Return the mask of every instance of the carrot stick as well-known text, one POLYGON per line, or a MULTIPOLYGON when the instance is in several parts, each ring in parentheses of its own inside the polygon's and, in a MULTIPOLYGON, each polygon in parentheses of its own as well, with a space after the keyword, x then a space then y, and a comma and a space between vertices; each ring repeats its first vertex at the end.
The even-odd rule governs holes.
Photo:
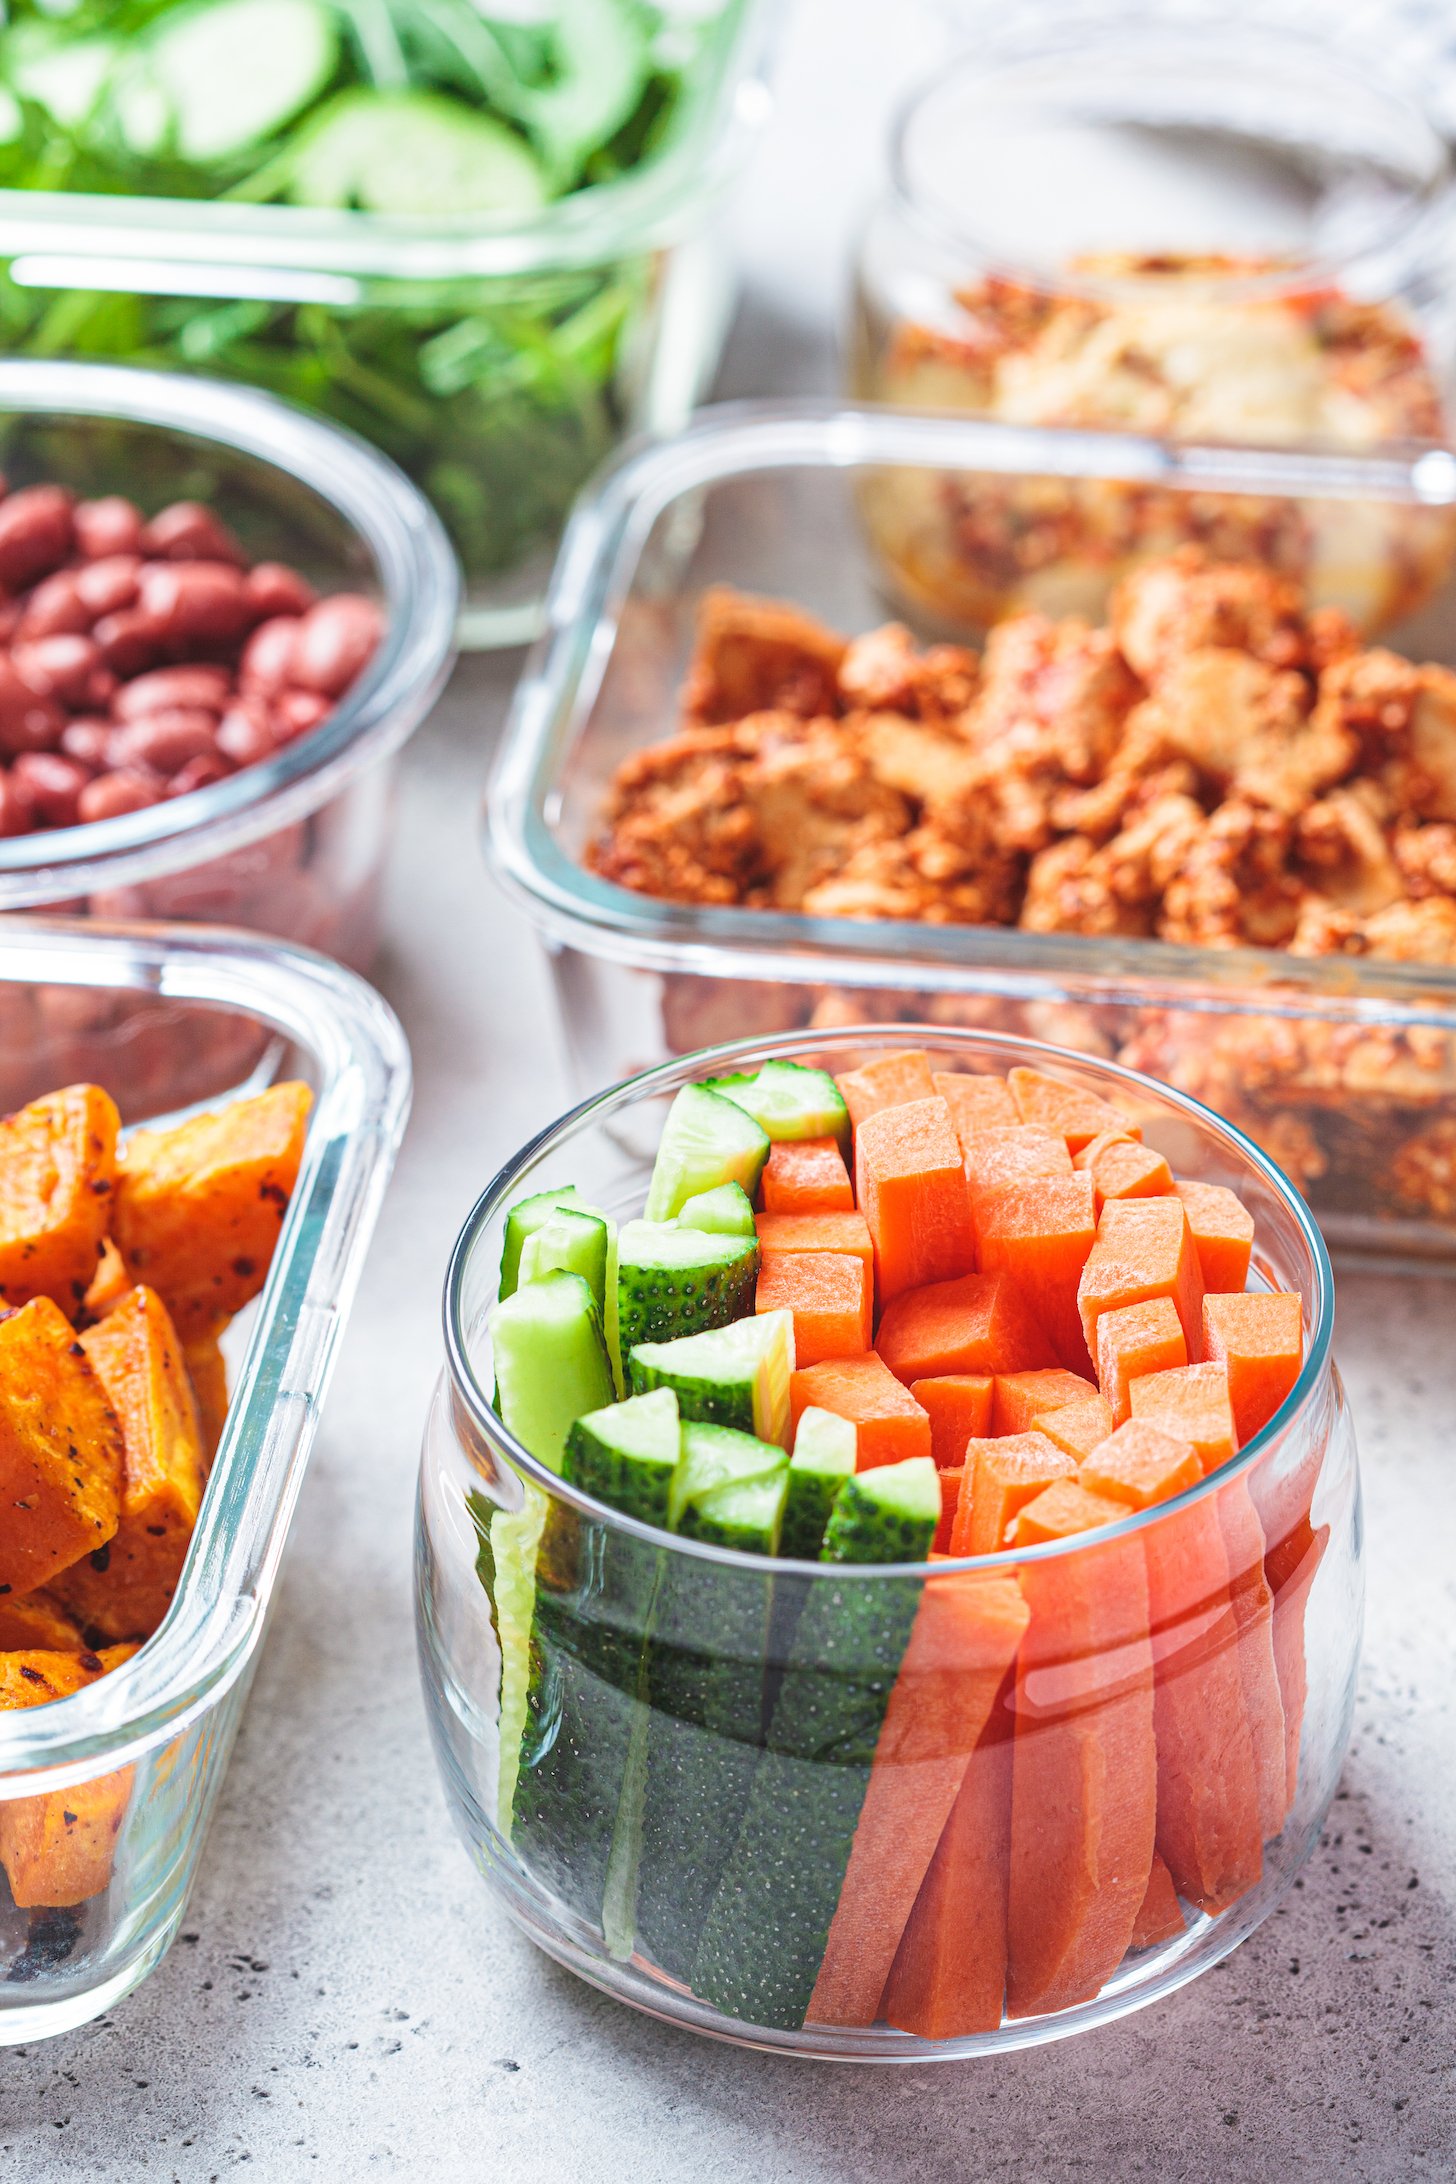
POLYGON ((1141 1134, 1136 1121, 1094 1094, 1030 1068, 1016 1066, 1008 1074, 1007 1083, 1023 1121, 1040 1125, 1062 1136, 1073 1154, 1099 1135, 1109 1131, 1136 1138, 1141 1134))
POLYGON ((863 1215, 858 1212, 776 1213, 767 1211, 757 1214, 754 1221, 762 1253, 820 1251, 851 1254, 861 1257, 868 1268, 873 1269, 873 1245, 863 1215))
POLYGON ((1128 1391, 1132 1418, 1143 1419, 1177 1438, 1193 1443, 1206 1475, 1232 1459, 1237 1446, 1225 1367, 1215 1363, 1202 1363, 1153 1372, 1131 1380, 1128 1391))
POLYGON ((1159 1853, 1155 1850, 1147 1888, 1133 1931, 1130 1947, 1134 1951, 1149 1947, 1183 1932, 1186 1923, 1168 1867, 1159 1853))
POLYGON ((1163 1196, 1174 1190, 1171 1170, 1164 1157, 1118 1130, 1092 1139, 1074 1158, 1074 1168, 1091 1175, 1099 1211, 1103 1203, 1111 1199, 1163 1196))
POLYGON ((1198 1256, 1182 1201, 1175 1196, 1142 1200, 1109 1200, 1103 1207, 1094 1244, 1083 1270, 1077 1297, 1088 1349, 1095 1350, 1097 1322, 1104 1312, 1163 1296, 1171 1297, 1181 1322, 1190 1359, 1201 1356, 1203 1283, 1198 1256))
POLYGON ((946 1101, 931 1097, 871 1114, 855 1131, 855 1197, 873 1238, 877 1297, 881 1306, 910 1290, 971 1272, 975 1265, 975 1243, 967 1184, 946 1101))
POLYGON ((971 1138, 986 1130, 1016 1125, 1019 1118, 1015 1103, 1002 1077, 961 1072, 932 1072, 933 1094, 945 1099, 963 1152, 967 1150, 971 1138))
POLYGON ((856 1131, 869 1116, 893 1107, 932 1098, 935 1092, 927 1056, 922 1050, 903 1050, 878 1057, 858 1069, 837 1077, 836 1082, 848 1108, 856 1131))
POLYGON ((1097 1394, 1093 1384, 1078 1375, 1061 1368, 995 1374, 990 1433, 996 1435, 1018 1434, 1030 1431, 1037 1414, 1079 1402, 1097 1394))
POLYGON ((856 1426, 858 1470, 913 1457, 930 1457, 932 1445, 929 1417, 872 1350, 861 1356, 828 1360, 793 1373, 790 1379, 791 1419, 796 1432, 802 1411, 812 1405, 848 1419, 856 1426))
POLYGON ((1003 1271, 1013 1276, 1045 1330, 1060 1365, 1091 1380, 1093 1367, 1078 1305, 1079 1283, 1098 1234, 1091 1180, 1085 1176, 1031 1179, 984 1194, 976 1202, 976 1233, 980 1264, 986 1272, 1003 1271))
POLYGON ((878 1349, 889 1367, 908 1384, 920 1379, 1034 1369, 1053 1363, 1051 1347, 1019 1287, 1007 1274, 966 1274, 954 1280, 928 1284, 891 1301, 883 1311, 877 1338, 878 1349))
POLYGON ((1217 1496, 1218 1515, 1228 1560, 1230 1597, 1238 1633, 1238 1656, 1247 1716, 1254 1745, 1263 1835, 1266 1840, 1279 1833, 1287 1814, 1287 1728, 1274 1644, 1273 1594, 1264 1568, 1265 1535, 1246 1480, 1237 1476, 1217 1496))
POLYGON ((1173 1188, 1185 1206, 1201 1265, 1205 1290, 1216 1292, 1243 1292, 1247 1281, 1255 1229, 1253 1216, 1230 1188, 1205 1182, 1177 1180, 1173 1188))
POLYGON ((1248 1292, 1236 1294, 1208 1294, 1204 1298, 1203 1323, 1205 1356, 1225 1366, 1238 1439, 1241 1445, 1263 1428, 1293 1389, 1303 1362, 1302 1302, 1297 1294, 1248 1292))
POLYGON ((1057 1447, 1080 1462, 1114 1431, 1116 1422, 1110 1407, 1100 1395, 1093 1395, 1080 1402, 1060 1407, 1033 1419, 1030 1430, 1042 1433, 1057 1447))
POLYGON ((938 1473, 941 1490, 941 1514, 937 1527, 933 1544, 933 1552, 947 1555, 951 1554, 951 1542, 954 1523, 963 1488, 964 1466, 941 1468, 938 1473))
POLYGON ((1309 1596, 1329 1535, 1329 1526, 1312 1527, 1306 1517, 1267 1552, 1264 1569, 1273 1595, 1273 1646, 1284 1716, 1285 1736, 1284 1818, 1293 1806, 1297 1785, 1302 1725, 1307 1689, 1304 1627, 1309 1596))
POLYGON ((956 1555, 999 1552, 1010 1544, 1010 1530, 1020 1511, 1059 1479, 1076 1477, 1076 1462, 1037 1432, 971 1441, 966 1448, 962 1498, 952 1536, 952 1550, 956 1555))
POLYGON ((967 1441, 990 1434, 994 1379, 988 1374, 956 1374, 921 1378, 910 1383, 911 1396, 923 1407, 931 1419, 932 1453, 938 1468, 958 1467, 964 1463, 967 1441))
POLYGON ((854 1211, 854 1200, 849 1175, 840 1147, 833 1137, 814 1139, 775 1141, 761 1179, 762 1202, 765 1212, 786 1214, 854 1211))
POLYGON ((1118 1424, 1132 1416, 1129 1389, 1132 1380, 1186 1365, 1188 1358, 1187 1343, 1172 1298, 1161 1296, 1102 1312, 1096 1323, 1096 1359, 1100 1389, 1118 1424))
POLYGON ((793 1316, 795 1358, 804 1368, 832 1358, 862 1355, 869 1350, 872 1333, 871 1277, 861 1257, 824 1252, 776 1253, 762 1254, 756 1292, 756 1312, 789 1309, 793 1316))

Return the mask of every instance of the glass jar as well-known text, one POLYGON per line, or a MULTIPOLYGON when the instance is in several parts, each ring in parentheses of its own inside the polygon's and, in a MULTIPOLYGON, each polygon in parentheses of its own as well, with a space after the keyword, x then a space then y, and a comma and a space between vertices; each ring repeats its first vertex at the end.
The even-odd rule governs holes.
MULTIPOLYGON (((859 258, 847 372, 858 397, 906 408, 1195 441, 1369 450, 1390 442, 1440 440, 1449 430, 1456 320, 1447 268, 1453 241, 1451 152, 1412 91, 1309 35, 1248 23, 1231 39, 1226 25, 1138 18, 1058 23, 999 36, 941 73, 906 106, 891 142, 891 191, 869 221, 859 258)), ((1191 542, 1224 559, 1255 558, 1301 580, 1317 604, 1342 606, 1367 633, 1419 606, 1448 570, 1456 537, 1448 515, 1373 510, 1366 532, 1255 497, 1179 499, 1131 479, 1093 488, 1046 479, 1033 491, 933 472, 872 482, 862 504, 894 593, 948 627, 983 626, 1014 607, 1100 615, 1110 586, 1133 562, 1191 542)))
POLYGON ((1353 1432, 1330 1352, 1333 1284, 1317 1229, 1291 1185, 1249 1141, 1191 1101, 1116 1067, 991 1034, 936 1033, 923 1042, 940 1069, 1048 1068, 1128 1109, 1183 1175, 1233 1185, 1258 1223, 1253 1285, 1300 1293, 1307 1362, 1287 1402, 1233 1463, 1166 1505, 1075 1541, 968 1560, 860 1567, 761 1559, 658 1531, 596 1503, 529 1456, 493 1411, 489 1331, 506 1211, 520 1196, 574 1182, 589 1202, 620 1218, 640 1210, 664 1106, 684 1083, 779 1055, 841 1069, 912 1038, 903 1026, 735 1043, 653 1071, 577 1108, 509 1161, 479 1201, 457 1242, 444 1292, 447 1359, 426 1423, 417 1512, 415 1609, 427 1706, 452 1816, 489 1888, 540 1947, 601 1989, 666 2020, 737 2043, 811 2057, 916 2061, 1032 2045, 1120 2016, 1196 1977, 1265 1919, 1314 1849, 1349 1736, 1361 1618, 1359 1493, 1353 1432), (1166 1812, 1159 1841, 1185 1892, 1150 1880, 1155 1694, 1164 1747, 1182 1736, 1188 1789, 1210 1839, 1243 1833, 1243 1864, 1192 1885, 1166 1812), (1102 1768, 1102 1818, 1140 1840, 1079 1907, 1064 1842, 1064 1793, 1102 1768), (969 1979, 931 1991, 898 1961, 899 1935, 929 1892, 925 1918, 969 1979), (969 1732, 876 1742, 892 1657, 901 1723, 978 1720, 969 1732), (1102 1949, 1057 1961, 1057 1921, 1099 1929, 1102 1949), (820 1734, 781 1734, 786 1695, 798 1693, 820 1734))

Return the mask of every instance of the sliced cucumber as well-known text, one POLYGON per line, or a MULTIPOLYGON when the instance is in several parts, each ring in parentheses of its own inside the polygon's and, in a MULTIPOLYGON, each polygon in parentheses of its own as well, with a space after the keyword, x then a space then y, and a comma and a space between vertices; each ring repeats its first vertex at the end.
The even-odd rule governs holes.
POLYGON ((938 1475, 932 1459, 923 1456, 852 1475, 838 1492, 825 1532, 821 1559, 860 1563, 922 1562, 929 1552, 941 1512, 941 1493, 938 1475))
POLYGON ((335 13, 318 0, 199 0, 199 4, 170 10, 146 40, 141 53, 149 77, 170 108, 172 142, 181 159, 200 165, 227 159, 278 134, 324 89, 339 62, 335 13))
POLYGON ((704 1333, 669 1342, 637 1344, 627 1352, 628 1375, 634 1394, 665 1385, 675 1389, 683 1419, 726 1425, 786 1448, 789 1428, 789 1382, 794 1366, 792 1312, 781 1310, 747 1318, 704 1333))
POLYGON ((641 1342, 665 1341, 725 1325, 751 1311, 759 1258, 756 1236, 709 1232, 661 1222, 635 1221, 624 1224, 618 1239, 616 1291, 619 1345, 623 1359, 641 1342))
MULTIPOLYGON (((721 1426, 690 1421, 682 1424, 682 1460, 673 1482, 668 1505, 669 1524, 686 1536, 711 1537, 716 1499, 722 1493, 765 1479, 780 1480, 788 1461, 782 1448, 745 1432, 721 1426)), ((776 1544, 760 1546, 756 1551, 774 1553, 776 1544)))
POLYGON ((578 1417, 608 1405, 615 1396, 600 1317, 588 1283, 578 1274, 558 1271, 521 1287, 496 1305, 489 1321, 496 1372, 497 1404, 503 1422, 538 1460, 559 1471, 569 1429, 578 1417))
POLYGON ((567 1442, 562 1477, 623 1513, 654 1523, 661 1523, 683 1455, 677 1398, 670 1388, 662 1388, 584 1415, 573 1424, 567 1442))
POLYGON ((453 98, 429 91, 351 89, 333 98, 294 148, 287 195, 297 204, 427 218, 463 214, 514 216, 533 212, 547 200, 546 180, 530 151, 510 129, 484 114, 468 110, 453 98))
POLYGON ((587 1282, 600 1313, 605 1313, 611 1223, 604 1217, 573 1206, 555 1208, 546 1220, 525 1239, 519 1263, 519 1283, 524 1284, 558 1271, 577 1273, 587 1282))
POLYGON ((772 1060, 751 1075, 708 1080, 707 1089, 733 1102, 756 1120, 772 1140, 798 1140, 833 1136, 847 1153, 851 1143, 851 1121, 845 1101, 830 1073, 781 1060, 772 1060))
POLYGON ((644 90, 650 67, 649 36, 643 16, 628 0, 555 0, 550 10, 553 66, 549 81, 537 90, 523 90, 519 100, 521 113, 559 182, 568 182, 588 153, 613 135, 630 118, 644 90))
POLYGON ((736 1104, 699 1085, 686 1085, 678 1092, 665 1123, 649 1187, 645 1212, 647 1220, 664 1221, 678 1215, 687 1200, 727 1182, 737 1182, 751 1200, 768 1156, 770 1141, 761 1127, 736 1104))
POLYGON ((755 1217, 751 1200, 740 1184, 729 1182, 690 1198, 685 1202, 676 1218, 683 1228, 694 1228, 714 1234, 756 1237, 755 1217))
POLYGON ((498 1292, 502 1300, 511 1295, 518 1285, 521 1256, 527 1238, 548 1221, 553 1213, 562 1207, 580 1208, 583 1204, 575 1184, 560 1189, 538 1193, 521 1200, 508 1210, 505 1223, 498 1292))
POLYGON ((802 1560, 818 1559, 829 1517, 840 1489, 856 1470, 857 1434, 852 1422, 811 1405, 800 1415, 787 1482, 787 1498, 780 1549, 784 1556, 802 1560))

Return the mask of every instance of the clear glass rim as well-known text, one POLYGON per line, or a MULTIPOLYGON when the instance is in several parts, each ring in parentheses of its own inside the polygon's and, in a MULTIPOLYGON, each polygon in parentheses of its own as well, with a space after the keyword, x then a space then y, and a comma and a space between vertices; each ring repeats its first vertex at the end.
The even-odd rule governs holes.
MULTIPOLYGON (((429 219, 176 199, 0 189, 0 257, 64 255, 81 261, 132 256, 149 293, 166 293, 166 270, 203 262, 237 272, 237 294, 247 295, 246 270, 271 268, 415 283, 460 278, 514 277, 584 266, 669 242, 686 230, 735 177, 768 113, 767 62, 777 18, 774 0, 728 0, 663 145, 651 159, 616 180, 586 187, 527 216, 494 221, 475 216, 429 219)), ((54 286, 85 286, 84 281, 62 278, 54 286)))
POLYGON ((992 474, 1115 479, 1192 490, 1375 501, 1414 508, 1456 507, 1456 451, 1440 443, 1414 443, 1374 455, 1157 441, 1129 434, 1035 427, 802 400, 716 404, 668 440, 633 442, 599 474, 569 519, 548 592, 544 629, 519 678, 484 801, 484 848, 493 876, 540 929, 566 945, 641 967, 816 984, 828 976, 865 987, 914 975, 927 986, 962 990, 972 969, 979 989, 1015 994, 1050 978, 1110 1000, 1133 988, 1145 1003, 1156 981, 1185 1006, 1190 985, 1203 986, 1218 1013, 1337 1013, 1447 1026, 1456 1003, 1456 970, 1362 958, 1297 957, 1271 949, 1210 950, 1156 940, 1031 935, 1017 928, 818 918, 798 913, 671 904, 634 892, 589 872, 557 842, 549 817, 577 733, 600 685, 639 561, 659 517, 701 490, 752 475, 795 469, 868 474, 879 468, 947 468, 992 474))
POLYGON ((581 1102, 545 1128, 498 1171, 472 1209, 453 1247, 443 1293, 444 1340, 450 1382, 481 1438, 498 1449, 515 1472, 609 1531, 708 1564, 763 1576, 765 1558, 672 1534, 625 1515, 566 1482, 528 1451, 500 1420, 473 1364, 465 1315, 467 1276, 488 1224, 517 1191, 522 1172, 543 1155, 636 1104, 704 1075, 730 1072, 745 1056, 922 1045, 980 1055, 1029 1054, 1050 1068, 1068 1068, 1171 1106, 1262 1178, 1296 1225, 1310 1258, 1312 1329, 1301 1374, 1281 1407, 1233 1460, 1172 1499, 1087 1535, 984 1555, 916 1563, 868 1565, 829 1564, 774 1557, 771 1569, 840 1583, 892 1578, 923 1579, 996 1572, 1087 1555, 1154 1529, 1243 1477, 1268 1449, 1312 1409, 1328 1377, 1334 1318, 1333 1272, 1324 1239, 1300 1193, 1252 1140, 1196 1099, 1119 1064, 1013 1035, 908 1024, 875 1024, 816 1033, 804 1031, 731 1041, 655 1066, 581 1102))
POLYGON ((132 1761, 209 1712, 236 1680, 258 1642, 344 1320, 409 1108, 410 1054, 395 1014, 367 982, 319 954, 261 936, 221 928, 108 924, 98 920, 7 918, 0 922, 0 977, 12 983, 73 985, 234 1008, 310 1053, 320 1077, 298 1181, 242 1360, 184 1571, 165 1621, 134 1658, 86 1689, 50 1705, 0 1714, 0 1796, 36 1794, 132 1761))
POLYGON ((206 442, 250 458, 308 489, 346 523, 368 551, 382 592, 385 631, 371 664, 319 729, 287 745, 270 759, 189 795, 114 819, 0 840, 0 909, 50 904, 189 866, 314 808, 363 766, 401 745, 425 717, 450 671, 460 587, 458 567, 438 517, 418 489, 391 461, 354 435, 262 392, 218 382, 114 365, 11 359, 0 361, 0 416, 115 419, 206 442))
MULTIPOLYGON (((1130 79, 1150 49, 1180 59, 1187 68, 1226 67, 1231 49, 1227 24, 1194 18, 1155 20, 1133 11, 1094 17, 1074 10, 1035 15, 1029 22, 1007 21, 949 63, 925 75, 904 99, 892 125, 889 156, 892 195, 901 213, 927 233, 986 267, 1039 287, 1105 299, 1146 294, 1147 281, 1081 275, 1012 258, 957 208, 917 187, 910 168, 913 133, 924 108, 958 79, 977 78, 1014 96, 1017 77, 1032 63, 1064 70, 1070 85, 1087 60, 1126 56, 1130 79)), ((1282 65, 1306 83, 1317 83, 1332 103, 1342 96, 1383 101, 1424 153, 1426 179, 1391 210, 1387 222, 1346 252, 1293 256, 1276 270, 1218 277, 1219 294, 1233 301, 1271 297, 1348 277, 1363 261, 1396 248, 1407 258, 1424 242, 1427 217, 1452 183, 1452 153, 1415 85, 1394 74, 1384 54, 1369 50, 1359 53, 1290 24, 1251 22, 1241 28, 1258 52, 1250 67, 1282 65)))

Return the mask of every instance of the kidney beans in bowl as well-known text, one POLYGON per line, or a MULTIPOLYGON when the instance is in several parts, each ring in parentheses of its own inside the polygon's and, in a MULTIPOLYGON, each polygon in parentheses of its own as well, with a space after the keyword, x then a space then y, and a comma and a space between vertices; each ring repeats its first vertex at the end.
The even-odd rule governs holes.
MULTIPOLYGON (((394 759, 437 695, 450 665, 459 576, 440 525, 420 493, 388 460, 347 434, 253 390, 102 365, 0 361, 0 912, 42 910, 127 919, 182 919, 251 927, 310 945, 363 969, 373 956, 394 759)), ((60 1009, 52 1067, 59 1083, 73 1076, 66 1043, 94 1030, 60 1009)), ((214 1089, 189 1031, 188 1057, 159 1055, 158 1071, 181 1067, 214 1089)))

